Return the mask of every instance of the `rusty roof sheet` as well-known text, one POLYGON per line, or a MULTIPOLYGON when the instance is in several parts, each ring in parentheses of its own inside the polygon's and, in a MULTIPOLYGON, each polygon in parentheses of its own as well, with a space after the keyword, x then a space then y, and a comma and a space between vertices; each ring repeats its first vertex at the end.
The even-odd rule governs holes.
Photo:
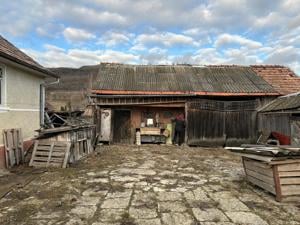
POLYGON ((30 57, 16 47, 0 35, 0 56, 1 56, 14 62, 30 68, 34 70, 38 71, 46 75, 49 75, 53 77, 58 77, 54 73, 48 70, 39 64, 30 57))
POLYGON ((296 93, 296 94, 284 96, 279 97, 268 104, 261 109, 260 112, 269 112, 282 111, 295 110, 300 111, 300 93, 296 93))
POLYGON ((276 89, 280 94, 284 95, 293 93, 298 92, 300 91, 300 77, 299 77, 291 70, 287 67, 276 65, 256 65, 250 67, 260 76, 264 79, 276 89))
POLYGON ((123 92, 132 93, 137 92, 140 94, 144 92, 146 93, 144 94, 157 92, 180 93, 205 93, 208 95, 212 93, 223 93, 228 95, 238 93, 248 95, 258 95, 279 94, 276 90, 261 77, 257 75, 251 67, 236 66, 232 67, 223 67, 217 66, 201 67, 186 65, 171 65, 173 66, 158 65, 154 66, 150 65, 136 65, 114 64, 99 64, 99 71, 93 82, 92 88, 95 93, 114 93, 117 91, 121 93, 123 92))

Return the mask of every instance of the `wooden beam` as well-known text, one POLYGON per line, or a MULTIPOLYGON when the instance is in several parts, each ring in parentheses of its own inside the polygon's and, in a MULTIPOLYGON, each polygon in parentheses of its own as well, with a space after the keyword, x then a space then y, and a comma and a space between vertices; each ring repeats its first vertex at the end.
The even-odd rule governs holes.
POLYGON ((273 176, 275 185, 276 195, 276 200, 280 202, 281 202, 282 198, 282 193, 280 181, 278 170, 278 166, 276 165, 274 165, 273 168, 273 176))

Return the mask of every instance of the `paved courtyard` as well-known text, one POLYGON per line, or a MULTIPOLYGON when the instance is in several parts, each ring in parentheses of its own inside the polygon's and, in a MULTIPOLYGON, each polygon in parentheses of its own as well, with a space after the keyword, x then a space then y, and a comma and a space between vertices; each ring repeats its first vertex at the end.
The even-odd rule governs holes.
POLYGON ((239 158, 222 149, 209 149, 154 145, 132 146, 102 146, 91 156, 67 169, 52 169, 42 173, 36 173, 33 180, 23 185, 18 185, 8 194, 0 200, 0 224, 35 224, 44 225, 56 224, 77 225, 83 224, 102 225, 225 225, 239 224, 260 225, 279 225, 300 224, 300 203, 277 203, 271 195, 246 183, 239 158))

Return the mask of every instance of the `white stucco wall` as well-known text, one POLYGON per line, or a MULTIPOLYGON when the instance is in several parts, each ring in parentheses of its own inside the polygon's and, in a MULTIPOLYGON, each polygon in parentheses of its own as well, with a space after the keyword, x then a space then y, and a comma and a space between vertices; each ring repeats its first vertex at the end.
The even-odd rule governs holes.
POLYGON ((3 143, 2 132, 3 129, 18 128, 22 129, 24 141, 25 140, 31 139, 35 134, 34 130, 38 129, 40 124, 39 117, 40 88, 40 84, 45 80, 41 77, 40 77, 12 66, 6 65, 0 62, 0 65, 5 66, 5 84, 6 88, 5 99, 4 105, 1 105, 0 112, 0 145, 4 144, 3 143))

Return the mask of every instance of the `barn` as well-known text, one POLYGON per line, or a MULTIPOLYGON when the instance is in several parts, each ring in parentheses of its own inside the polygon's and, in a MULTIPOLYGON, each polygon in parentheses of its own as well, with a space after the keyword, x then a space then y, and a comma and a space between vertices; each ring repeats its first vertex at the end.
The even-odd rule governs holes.
POLYGON ((88 104, 94 108, 94 120, 100 137, 100 141, 112 143, 136 143, 138 131, 142 128, 142 137, 145 142, 165 142, 170 143, 171 137, 164 140, 152 138, 146 135, 155 131, 157 135, 163 133, 164 129, 171 130, 169 136, 173 135, 174 131, 173 119, 180 114, 184 114, 186 122, 184 139, 185 143, 190 145, 211 146, 239 145, 241 143, 254 143, 264 129, 262 121, 258 110, 278 97, 295 92, 300 91, 300 78, 287 67, 274 65, 237 66, 233 65, 206 66, 186 65, 131 65, 111 63, 102 63, 97 65, 81 67, 77 69, 71 68, 52 68, 51 70, 60 76, 61 80, 59 84, 48 88, 46 94, 47 105, 55 111, 84 111, 88 104), (147 120, 151 122, 152 128, 147 127, 147 120))
MULTIPOLYGON (((280 95, 273 86, 255 72, 253 68, 244 66, 203 66, 181 65, 135 65, 113 64, 101 64, 98 73, 93 79, 91 90, 91 103, 96 109, 95 119, 100 135, 100 140, 116 143, 135 143, 137 130, 146 135, 143 142, 162 141, 154 139, 147 140, 147 132, 151 132, 145 128, 148 120, 153 121, 150 125, 161 129, 162 134, 167 127, 172 131, 172 119, 181 113, 185 115, 186 122, 184 142, 189 145, 214 146, 237 145, 244 143, 254 143, 258 136, 257 117, 257 109, 280 95)), ((161 133, 157 130, 153 133, 161 133)))

